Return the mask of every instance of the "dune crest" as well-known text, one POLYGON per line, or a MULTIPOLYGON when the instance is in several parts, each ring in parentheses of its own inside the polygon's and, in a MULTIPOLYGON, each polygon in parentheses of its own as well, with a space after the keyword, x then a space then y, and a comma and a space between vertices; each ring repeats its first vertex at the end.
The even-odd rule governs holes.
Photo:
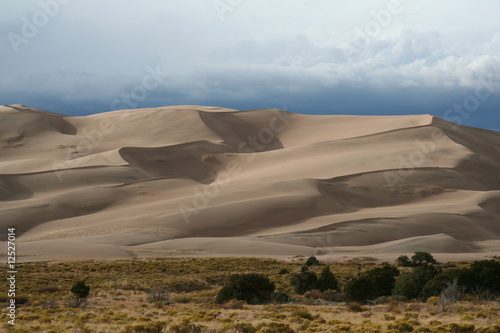
POLYGON ((453 124, 431 115, 397 116, 326 116, 302 115, 276 109, 240 111, 216 107, 180 106, 114 111, 82 117, 71 117, 18 105, 0 106, 0 222, 2 234, 15 225, 22 260, 95 257, 148 256, 246 255, 286 257, 314 254, 339 261, 355 255, 391 256, 418 251, 482 257, 500 253, 500 133, 453 124))

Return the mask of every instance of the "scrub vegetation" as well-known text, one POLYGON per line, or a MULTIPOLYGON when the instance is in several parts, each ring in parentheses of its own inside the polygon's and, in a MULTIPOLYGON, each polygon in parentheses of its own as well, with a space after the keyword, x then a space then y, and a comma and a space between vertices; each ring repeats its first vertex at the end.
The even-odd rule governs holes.
POLYGON ((396 263, 324 263, 308 257, 297 258, 292 262, 258 258, 222 258, 95 260, 18 263, 18 296, 16 326, 9 325, 6 309, 8 298, 1 297, 0 329, 5 332, 76 333, 140 332, 207 333, 216 332, 241 333, 286 332, 357 332, 379 333, 414 332, 465 332, 500 333, 500 261, 495 259, 466 263, 439 264, 429 254, 420 252, 410 258, 401 256, 396 263))

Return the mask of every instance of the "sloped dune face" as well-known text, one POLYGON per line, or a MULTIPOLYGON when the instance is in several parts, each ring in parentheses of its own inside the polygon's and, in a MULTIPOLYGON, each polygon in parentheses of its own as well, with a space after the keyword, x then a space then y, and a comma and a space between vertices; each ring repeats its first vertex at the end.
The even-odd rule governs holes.
POLYGON ((213 107, 183 106, 117 111, 82 117, 70 117, 18 105, 0 106, 0 232, 5 240, 7 228, 16 227, 20 258, 27 260, 71 258, 146 256, 248 255, 290 257, 298 255, 317 255, 336 260, 364 255, 387 257, 418 251, 455 255, 459 261, 464 255, 482 257, 499 253, 500 244, 500 133, 455 125, 429 115, 368 117, 301 115, 274 109, 240 111, 213 107))

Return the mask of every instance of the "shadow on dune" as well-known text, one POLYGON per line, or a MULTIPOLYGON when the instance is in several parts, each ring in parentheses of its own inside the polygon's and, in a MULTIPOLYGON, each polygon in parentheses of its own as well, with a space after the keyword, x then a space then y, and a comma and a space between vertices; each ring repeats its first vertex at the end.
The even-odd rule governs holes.
POLYGON ((18 180, 18 176, 12 175, 0 175, 0 201, 9 201, 22 200, 27 199, 33 197, 33 193, 30 189, 25 186, 18 180))
MULTIPOLYGON (((24 127, 28 132, 30 129, 29 127, 39 128, 47 130, 54 130, 63 134, 69 135, 73 135, 77 134, 77 128, 76 128, 65 120, 63 115, 41 110, 37 110, 25 107, 19 107, 11 105, 7 106, 21 113, 26 118, 26 122, 20 127, 24 127), (32 120, 30 123, 28 119, 32 120)), ((17 119, 21 115, 16 115, 17 119)), ((25 129, 20 128, 21 132, 25 129)))
POLYGON ((200 112, 200 117, 207 127, 218 134, 223 140, 225 144, 237 150, 242 151, 242 147, 250 148, 260 152, 275 150, 284 148, 282 143, 270 128, 271 120, 273 115, 271 112, 266 126, 253 124, 238 117, 238 113, 214 113, 200 112))
POLYGON ((187 178, 203 184, 209 184, 215 180, 217 176, 217 172, 224 167, 217 157, 217 154, 232 153, 236 151, 231 147, 224 144, 218 144, 207 141, 198 141, 175 145, 155 148, 127 147, 121 148, 119 152, 123 159, 129 163, 131 167, 138 169, 155 177, 187 178))

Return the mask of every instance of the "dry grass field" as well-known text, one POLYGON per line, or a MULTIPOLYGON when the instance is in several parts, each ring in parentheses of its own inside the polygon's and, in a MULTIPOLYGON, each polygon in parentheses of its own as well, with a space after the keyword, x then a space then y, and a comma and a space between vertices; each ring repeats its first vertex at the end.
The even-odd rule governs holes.
MULTIPOLYGON (((301 270, 306 258, 298 258, 293 262, 256 258, 192 258, 188 259, 157 259, 91 260, 24 263, 18 265, 17 295, 19 302, 15 326, 8 324, 7 312, 4 305, 1 315, 1 329, 5 332, 75 333, 140 332, 206 333, 211 332, 383 332, 480 332, 487 333, 500 332, 500 304, 498 300, 481 301, 467 295, 444 312, 435 303, 436 297, 426 300, 408 301, 396 296, 383 297, 363 304, 351 303, 341 298, 340 293, 311 291, 301 295, 297 294, 289 281, 291 275, 301 270), (221 287, 227 283, 228 277, 235 273, 257 273, 268 277, 275 285, 277 290, 288 294, 290 298, 288 302, 250 305, 238 300, 219 305, 214 300, 221 287), (67 306, 71 287, 78 280, 84 280, 92 288, 85 306, 76 308, 67 306)), ((333 263, 328 265, 342 286, 351 277, 377 266, 373 264, 339 264, 333 263)), ((319 274, 323 266, 310 266, 310 270, 319 274)), ((1 302, 7 305, 5 297, 1 302)))

